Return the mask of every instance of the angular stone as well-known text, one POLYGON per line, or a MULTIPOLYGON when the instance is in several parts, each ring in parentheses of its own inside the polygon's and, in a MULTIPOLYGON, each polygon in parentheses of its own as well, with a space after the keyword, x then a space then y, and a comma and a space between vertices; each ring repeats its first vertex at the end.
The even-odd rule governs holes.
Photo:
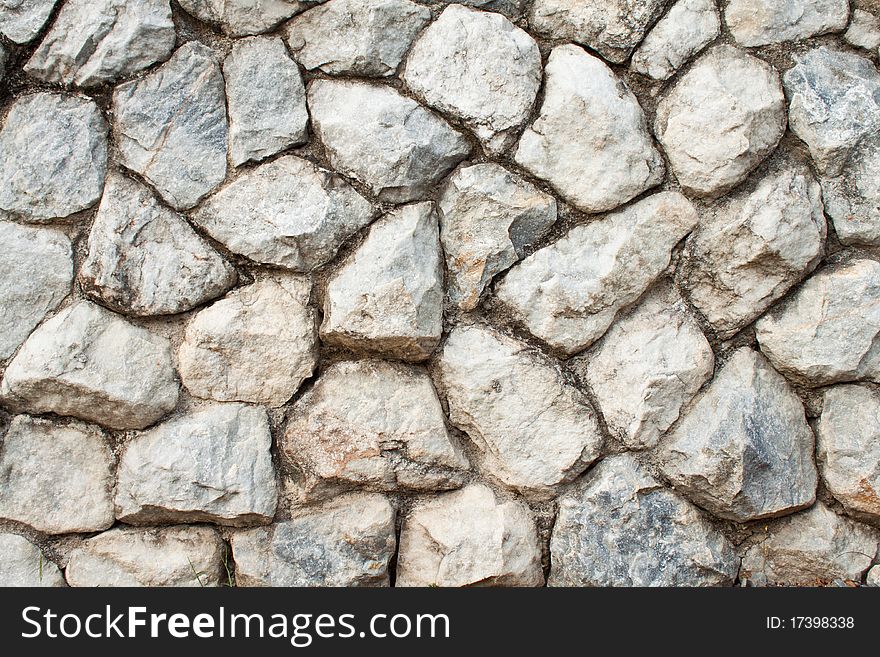
POLYGON ((188 13, 202 21, 220 26, 225 34, 235 37, 247 36, 263 33, 271 30, 292 16, 326 0, 179 0, 180 4, 188 13))
POLYGON ((0 448, 0 517, 29 525, 38 531, 50 534, 97 531, 110 527, 114 523, 113 501, 113 456, 102 432, 93 427, 78 423, 63 425, 27 416, 17 416, 11 422, 0 448))
POLYGON ((142 176, 155 187, 164 200, 177 210, 190 209, 220 184, 226 176, 227 118, 223 77, 214 52, 198 42, 191 41, 178 48, 170 60, 144 77, 118 86, 114 91, 112 106, 115 133, 121 164, 142 176))
POLYGON ((68 0, 62 8, 48 33, 24 67, 26 73, 44 82, 54 84, 92 87, 112 82, 120 78, 130 76, 170 56, 176 41, 176 34, 168 0, 140 0, 134 3, 123 0, 68 0))
POLYGON ((79 281, 85 292, 99 302, 117 311, 143 315, 173 314, 186 311, 222 294, 237 281, 236 270, 194 231, 182 216, 162 205, 147 186, 116 173, 111 173, 107 179, 102 200, 92 226, 88 242, 88 255, 79 272, 79 281))
POLYGON ((872 260, 856 259, 844 264, 824 268, 810 278, 784 303, 773 309, 755 324, 756 335, 762 351, 781 372, 809 385, 823 385, 866 378, 880 380, 880 272, 880 264, 872 260))
POLYGON ((537 45, 530 35, 499 14, 479 11, 452 4, 419 37, 409 53, 402 79, 407 86, 433 108, 455 116, 474 132, 489 152, 495 154, 505 151, 515 139, 517 129, 526 121, 534 103, 542 78, 541 56, 537 45))
POLYGON ((314 130, 326 149, 331 165, 340 172, 356 178, 369 187, 384 202, 401 203, 426 197, 431 194, 433 186, 471 152, 471 146, 465 137, 456 131, 442 118, 391 88, 360 82, 317 79, 308 86, 308 99, 314 130))
POLYGON ((3 0, 0 4, 0 33, 14 42, 21 44, 29 42, 38 35, 49 18, 58 0, 3 0))
POLYGON ((0 134, 0 216, 5 212, 22 216, 28 220, 43 222, 57 218, 63 218, 92 206, 100 199, 107 167, 107 125, 97 105, 92 100, 56 93, 40 92, 19 98, 11 106, 0 134))
MULTIPOLYGON (((517 17, 521 15, 528 4, 528 0, 436 0, 441 4, 457 4, 474 7, 487 11, 493 11, 501 13, 511 17, 517 17)), ((433 0, 417 0, 420 2, 430 2, 433 0)))
POLYGON ((740 578, 757 585, 784 585, 789 586, 826 585, 837 579, 860 581, 870 566, 878 549, 878 535, 876 531, 837 515, 820 502, 808 510, 779 520, 770 525, 767 536, 744 552, 740 574, 740 578))
POLYGON ((272 441, 266 409, 236 403, 204 405, 140 434, 127 443, 120 459, 117 478, 116 513, 118 519, 129 524, 148 524, 170 522, 210 522, 237 527, 269 522, 274 515, 277 502, 275 474, 270 451, 272 441))
POLYGON ((878 565, 873 567, 868 571, 866 579, 866 586, 875 587, 880 587, 880 565, 878 565))
POLYGON ((332 259, 343 242, 370 222, 374 215, 371 204, 357 193, 343 178, 291 154, 247 171, 202 204, 191 216, 195 223, 230 250, 261 263, 279 266, 296 271, 310 271, 332 259))
POLYGON ((700 58, 660 101, 653 129, 665 150, 677 179, 683 188, 700 196, 718 196, 737 185, 774 150, 786 128, 785 99, 777 72, 767 63, 730 46, 715 46, 700 58))
POLYGON ((790 161, 780 161, 750 189, 735 192, 710 206, 704 211, 699 225, 687 242, 685 253, 684 279, 691 301, 723 339, 729 338, 760 315, 817 265, 824 254, 826 230, 820 187, 807 167, 790 161))
POLYGON ((731 0, 725 9, 725 21, 734 39, 743 46, 752 47, 798 40, 821 34, 845 30, 849 19, 849 0, 731 0))
POLYGON ((662 157, 653 144, 642 109, 634 95, 603 62, 571 44, 553 48, 545 69, 545 94, 538 118, 523 134, 515 153, 516 162, 537 177, 547 181, 564 198, 585 212, 599 212, 613 209, 661 182, 665 172, 662 157))
POLYGON ((852 149, 839 171, 839 175, 822 177, 821 182, 825 210, 833 221, 836 234, 840 242, 845 245, 880 246, 880 133, 874 133, 861 140, 859 144, 852 149))
POLYGON ((213 528, 194 526, 178 526, 174 527, 146 529, 126 528, 113 529, 86 540, 71 553, 66 572, 67 582, 74 587, 191 587, 218 586, 227 579, 223 569, 225 546, 220 536, 213 528))
POLYGON ((65 580, 57 566, 43 555, 39 547, 33 544, 25 538, 16 534, 0 533, 0 551, 3 555, 0 565, 0 579, 5 587, 65 587, 65 580))
POLYGON ((813 460, 814 436, 806 420, 802 403, 783 377, 772 368, 763 356, 749 348, 741 348, 734 353, 715 376, 712 382, 662 444, 657 455, 662 472, 681 493, 719 517, 742 522, 785 514, 811 505, 815 501, 817 474, 813 460))
POLYGON ((255 37, 237 41, 223 65, 229 114, 230 159, 233 165, 238 166, 248 161, 259 161, 289 147, 304 143, 308 138, 308 115, 305 99, 305 90, 298 67, 290 58, 282 40, 277 37, 255 37))
POLYGON ((449 417, 452 423, 467 434, 482 453, 484 470, 511 487, 537 498, 551 497, 559 485, 573 480, 600 456, 603 440, 594 411, 580 391, 566 383, 558 368, 528 351, 527 345, 485 328, 459 326, 452 331, 444 346, 438 362, 438 371, 449 406, 449 417))
POLYGON ((497 297, 529 331, 555 349, 569 355, 583 350, 604 334, 621 309, 636 301, 650 285, 669 266, 672 248, 692 230, 698 221, 698 215, 689 201, 678 192, 660 192, 596 221, 577 226, 557 242, 536 252, 511 269, 495 290, 497 297))
POLYGON ((869 12, 861 9, 854 9, 852 13, 852 18, 849 26, 844 35, 845 40, 851 45, 871 51, 877 50, 880 45, 880 18, 869 12))
POLYGON ((447 291, 450 300, 466 312, 476 308, 485 289, 496 275, 504 271, 523 257, 525 249, 545 236, 557 219, 557 204, 555 199, 497 164, 487 163, 461 168, 452 175, 442 189, 438 203, 440 222, 440 236, 445 254, 448 274, 447 291))
POLYGON ((548 582, 551 586, 729 586, 737 576, 738 559, 728 540, 701 515, 693 505, 663 486, 630 453, 603 459, 576 488, 559 498, 559 509, 550 544, 551 568, 548 582))
POLYGON ((152 424, 176 406, 179 393, 168 340, 131 324, 121 317, 92 303, 81 301, 65 308, 33 332, 6 369, 0 389, 3 404, 15 412, 48 413, 68 415, 116 429, 139 429, 152 424))
POLYGON ((297 510, 295 518, 265 527, 232 533, 231 541, 236 567, 236 582, 238 586, 308 587, 319 586, 344 587, 372 587, 389 585, 388 565, 396 547, 395 528, 395 510, 384 496, 373 494, 341 496, 321 507, 297 510))
POLYGON ((678 419, 681 408, 689 402, 705 382, 713 375, 714 357, 710 346, 674 288, 665 286, 648 295, 629 315, 620 319, 611 327, 595 350, 586 356, 575 359, 570 364, 588 383, 602 412, 609 430, 631 449, 645 449, 655 446, 665 431, 678 419))
POLYGON ((394 75, 401 61, 417 35, 431 18, 430 10, 407 0, 332 0, 325 4, 298 16, 285 27, 286 40, 295 59, 308 70, 320 69, 323 73, 382 77, 394 75))
POLYGON ((321 338, 326 342, 355 350, 388 355, 405 360, 418 361, 428 358, 440 339, 442 330, 443 276, 437 217, 431 202, 399 207, 372 226, 366 239, 328 283, 324 304, 324 320, 321 326, 321 338))
POLYGON ((311 290, 311 281, 304 277, 278 273, 260 277, 254 284, 237 290, 193 317, 187 325, 185 336, 178 353, 179 367, 183 383, 194 396, 221 401, 241 401, 278 407, 286 403, 313 372, 317 362, 317 336, 315 311, 308 306, 311 290))

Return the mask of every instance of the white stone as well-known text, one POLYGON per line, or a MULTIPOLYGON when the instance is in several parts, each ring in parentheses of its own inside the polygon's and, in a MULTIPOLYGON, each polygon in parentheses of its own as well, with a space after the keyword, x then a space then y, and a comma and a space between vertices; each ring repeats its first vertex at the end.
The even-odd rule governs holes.
POLYGON ((859 9, 853 9, 850 25, 844 35, 845 40, 851 45, 871 51, 877 50, 880 45, 880 19, 872 13, 859 9))
POLYGON ((235 37, 246 36, 268 32, 292 16, 325 0, 178 0, 184 10, 200 20, 212 24, 219 25, 226 34, 235 37))
POLYGON ((38 35, 49 18, 58 0, 1 0, 0 5, 0 32, 12 41, 21 44, 29 42, 38 35))
POLYGON ((876 565, 869 570, 867 574, 866 581, 866 586, 875 587, 880 587, 880 565, 876 565))
POLYGON ((861 140, 859 144, 851 150, 838 175, 822 176, 821 181, 823 197, 826 212, 831 217, 839 241, 845 245, 860 245, 872 247, 880 246, 880 133, 875 132, 861 140))
POLYGON ((752 47, 804 39, 816 35, 845 30, 849 19, 849 0, 730 0, 726 7, 724 17, 728 28, 736 41, 742 45, 752 47))
POLYGON ((0 551, 3 555, 0 565, 0 579, 5 587, 65 587, 65 580, 57 566, 45 557, 39 547, 33 544, 25 538, 16 534, 0 533, 0 551))

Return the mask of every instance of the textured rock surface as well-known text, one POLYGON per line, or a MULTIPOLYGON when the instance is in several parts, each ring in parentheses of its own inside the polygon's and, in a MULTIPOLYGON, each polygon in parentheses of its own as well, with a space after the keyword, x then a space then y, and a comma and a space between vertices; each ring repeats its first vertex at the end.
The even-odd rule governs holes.
POLYGON ((844 35, 845 40, 852 45, 872 51, 880 47, 880 18, 870 12, 859 9, 854 9, 852 13, 852 17, 848 28, 844 35))
POLYGON ((237 37, 258 34, 269 31, 290 17, 325 0, 180 0, 180 5, 189 13, 202 21, 220 26, 225 33, 237 37))
POLYGON ((873 587, 880 587, 880 564, 871 568, 868 572, 866 578, 866 585, 873 587))
POLYGON ((880 134, 874 133, 860 141, 859 145, 852 149, 837 175, 823 177, 821 181, 823 197, 827 214, 831 217, 838 238, 842 244, 853 245, 876 246, 880 245, 880 134))
POLYGON ((401 531, 399 560, 397 567, 397 586, 541 586, 544 582, 541 566, 541 552, 536 528, 527 507, 519 502, 498 500, 490 489, 483 485, 472 485, 460 491, 446 494, 416 507, 405 519, 401 531))
POLYGON ((14 42, 21 44, 31 41, 38 35, 50 16, 58 0, 5 0, 0 6, 0 33, 14 42))
POLYGON ((849 0, 734 0, 725 7, 725 21, 735 40, 742 45, 750 47, 803 39, 815 35, 845 30, 849 19, 849 0))
POLYGON ((40 549, 25 538, 16 534, 0 533, 0 551, 5 556, 0 563, 0 579, 5 587, 62 587, 66 584, 63 576, 56 565, 44 557, 40 549))
MULTIPOLYGON (((457 4, 479 8, 488 11, 496 11, 512 17, 516 17, 522 14, 528 4, 528 0, 437 0, 442 4, 457 4)), ((429 2, 432 0, 417 0, 420 2, 429 2)))

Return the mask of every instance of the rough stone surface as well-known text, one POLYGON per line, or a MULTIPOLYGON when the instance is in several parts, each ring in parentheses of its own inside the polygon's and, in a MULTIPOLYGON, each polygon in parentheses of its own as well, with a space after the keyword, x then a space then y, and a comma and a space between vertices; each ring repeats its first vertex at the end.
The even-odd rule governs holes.
POLYGON ((735 40, 743 46, 752 47, 803 39, 811 36, 845 30, 849 19, 849 0, 731 0, 725 10, 725 21, 735 40))
POLYGON ((324 1, 325 0, 179 0, 180 4, 188 13, 202 21, 220 26, 225 34, 235 37, 247 36, 263 33, 271 30, 290 17, 298 13, 324 1))
POLYGON ((723 535, 702 517, 694 506, 670 490, 664 488, 630 453, 605 459, 589 473, 581 484, 559 498, 559 509, 550 544, 551 568, 548 582, 550 586, 714 586, 731 585, 737 573, 738 560, 731 545, 723 535))
POLYGON ((880 587, 880 565, 878 565, 873 567, 868 571, 866 579, 866 585, 872 587, 880 587))
POLYGON ((43 324, 31 334, 7 368, 0 386, 0 399, 9 408, 18 412, 49 413, 69 415, 117 429, 139 429, 152 424, 176 406, 179 390, 173 367, 170 346, 167 340, 128 322, 121 317, 92 303, 82 301, 67 307, 43 324))
POLYGON ((541 565, 541 551, 536 528, 528 508, 520 502, 499 500, 488 486, 476 484, 459 491, 446 494, 416 507, 406 518, 402 526, 396 585, 404 587, 413 586, 542 586, 544 581, 541 565))
POLYGON ((826 212, 832 219, 837 237, 843 245, 860 245, 872 247, 880 246, 880 133, 875 133, 861 140, 858 146, 852 149, 837 175, 824 176, 821 180, 823 197, 826 212))
POLYGON ((565 199, 585 212, 599 212, 613 209, 661 182, 665 173, 662 157, 653 144, 642 109, 634 95, 601 60, 586 53, 583 49, 570 44, 553 48, 545 68, 544 97, 538 118, 524 133, 515 152, 516 162, 537 177, 547 181, 565 199))
POLYGON ((39 34, 59 0, 3 0, 0 4, 0 33, 14 42, 21 44, 31 41, 39 34))
POLYGON ((239 586, 311 586, 364 587, 389 585, 389 562, 395 550, 395 510, 385 497, 373 493, 340 497, 321 507, 299 510, 295 518, 266 527, 233 533, 231 542, 236 565, 236 581, 239 586))
POLYGON ((850 25, 844 35, 845 40, 851 45, 871 51, 877 50, 880 45, 880 19, 875 14, 859 9, 853 9, 850 25))
POLYGON ((648 197, 600 220, 577 226, 557 242, 536 252, 511 269, 496 289, 497 298, 514 313, 516 320, 554 349, 569 355, 588 347, 608 329, 621 309, 637 300, 650 285, 669 265, 672 248, 692 230, 699 220, 691 203, 678 192, 663 192, 648 197))
POLYGON ((0 83, 5 76, 6 71, 6 67, 8 56, 7 52, 4 46, 0 43, 0 83))
MULTIPOLYGON (((495 11, 511 17, 518 17, 523 13, 529 3, 529 0, 437 0, 441 4, 457 4, 474 7, 487 11, 495 11)), ((434 0, 416 0, 426 3, 434 0)))
POLYGON ((125 447, 118 468, 116 503, 116 517, 129 524, 152 524, 158 522, 214 522, 222 525, 243 526, 267 523, 275 515, 277 492, 270 448, 272 442, 267 414, 264 409, 236 403, 208 405, 170 420, 133 438, 125 447))
POLYGON ((65 587, 65 580, 57 566, 43 555, 39 547, 33 544, 25 538, 16 534, 0 533, 0 551, 4 555, 0 563, 0 579, 5 587, 65 587))
POLYGON ((558 369, 529 352, 525 344, 481 327, 457 327, 449 336, 438 359, 438 371, 448 403, 450 421, 470 437, 483 455, 482 469, 506 484, 534 497, 550 497, 559 485, 573 480, 599 457, 603 442, 594 411, 582 393, 565 382, 558 369))

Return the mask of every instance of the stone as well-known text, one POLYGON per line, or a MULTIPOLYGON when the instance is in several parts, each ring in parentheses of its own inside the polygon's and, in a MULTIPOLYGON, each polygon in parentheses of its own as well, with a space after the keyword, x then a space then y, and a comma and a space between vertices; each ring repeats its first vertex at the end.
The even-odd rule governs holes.
POLYGON ((178 0, 184 10, 201 21, 220 26, 225 34, 234 37, 248 36, 268 32, 292 16, 326 0, 178 0))
POLYGON ((69 0, 62 7, 48 33, 24 67, 27 74, 44 82, 54 84, 94 87, 128 77, 159 62, 167 60, 175 46, 176 34, 168 0, 142 0, 136 3, 123 0, 69 0))
POLYGON ((481 586, 532 587, 545 584, 541 564, 541 550, 536 526, 527 506, 521 502, 500 500, 486 485, 473 484, 460 491, 445 494, 417 505, 404 520, 401 533, 397 570, 396 587, 448 587, 481 586))
POLYGON ((866 586, 875 587, 880 587, 880 565, 878 565, 873 567, 868 571, 866 579, 866 586))
POLYGON ((666 80, 691 58, 717 37, 720 32, 720 17, 714 0, 678 0, 650 31, 632 56, 630 69, 657 80, 666 80))
POLYGON ((248 161, 259 161, 287 148, 305 143, 308 138, 308 115, 305 99, 305 89, 298 67, 290 58, 282 40, 277 37, 253 37, 236 42, 223 65, 229 116, 229 151, 232 164, 238 166, 248 161))
POLYGON ((431 18, 430 10, 407 0, 333 0, 298 16, 285 26, 285 37, 295 59, 306 69, 312 71, 317 69, 331 75, 352 75, 382 77, 394 75, 405 54, 418 34, 431 18))
POLYGON ((421 368, 378 360, 360 360, 334 363, 324 370, 313 387, 295 403, 280 446, 283 454, 303 476, 303 486, 313 497, 355 486, 382 491, 410 490, 423 491, 454 488, 461 485, 464 471, 470 466, 459 445, 447 432, 442 408, 427 372, 421 368))
POLYGON ((231 541, 236 567, 236 582, 237 586, 308 587, 366 587, 389 586, 388 566, 395 550, 395 510, 384 496, 375 494, 360 494, 340 497, 321 507, 296 510, 294 518, 265 527, 232 533, 231 541))
POLYGON ((31 221, 43 222, 66 217, 91 207, 100 199, 107 167, 107 125, 95 102, 80 97, 48 92, 39 92, 19 98, 13 102, 0 132, 0 214, 9 213, 31 221))
POLYGON ((819 501, 811 509, 778 520, 770 525, 768 533, 758 542, 747 549, 743 555, 740 578, 757 585, 780 585, 791 586, 826 585, 837 579, 860 582, 873 561, 878 548, 878 535, 876 531, 835 514, 819 501))
POLYGON ((32 40, 39 34, 51 15, 58 0, 1 0, 0 5, 0 33, 15 43, 23 44, 32 40))
POLYGON ((861 140, 859 144, 850 151, 847 158, 841 167, 838 175, 822 176, 821 181, 825 211, 832 219, 837 237, 842 244, 873 247, 880 246, 880 133, 874 133, 861 140))
POLYGON ((547 182, 566 200, 585 212, 600 212, 614 209, 662 182, 665 172, 663 160, 649 133, 644 113, 636 98, 608 66, 579 47, 570 44, 554 47, 546 64, 544 97, 538 117, 523 133, 514 156, 517 163, 535 176, 547 182))
POLYGON ((214 529, 198 526, 179 526, 153 529, 121 528, 113 529, 88 539, 71 552, 66 572, 67 580, 71 587, 217 587, 228 578, 223 571, 225 546, 220 536, 214 529))
POLYGON ((690 301, 702 314, 720 337, 727 339, 757 318, 816 266, 823 256, 826 228, 820 187, 807 167, 797 162, 783 161, 776 163, 752 188, 739 190, 710 205, 702 214, 700 223, 686 244, 684 278, 690 301))
POLYGON ((557 366, 529 350, 524 343, 501 335, 490 329, 476 326, 458 326, 452 330, 438 359, 437 369, 448 404, 450 422, 469 436, 482 455, 482 470, 515 489, 534 498, 551 498, 560 485, 575 479, 600 456, 603 440, 595 413, 584 395, 565 381, 557 366))
POLYGON ((203 239, 190 226, 182 216, 161 204, 147 186, 117 173, 111 173, 107 178, 102 199, 88 238, 88 254, 79 272, 79 281, 85 293, 102 304, 116 311, 141 315, 174 314, 190 310, 222 294, 237 282, 236 270, 203 239))
POLYGON ((409 53, 402 79, 406 86, 433 108, 456 117, 474 132, 490 154, 501 154, 512 144, 517 135, 517 130, 527 120, 535 101, 542 78, 541 56, 537 45, 530 35, 499 14, 479 11, 452 4, 421 34, 409 53))
POLYGON ((627 448, 639 450, 654 447, 665 432, 678 418, 681 410, 713 374, 714 356, 709 344, 679 295, 672 286, 664 286, 646 296, 632 312, 618 320, 607 332, 599 345, 587 355, 572 360, 570 364, 589 384, 610 432, 623 442, 627 448))
POLYGON ((372 205, 361 196, 340 176, 293 155, 288 155, 250 169, 204 202, 191 216, 194 223, 233 252, 247 257, 256 262, 302 272, 310 271, 330 261, 335 255, 342 243, 370 222, 374 215, 372 205))
POLYGON ((49 229, 31 227, 0 220, 0 306, 4 310, 0 317, 0 362, 10 357, 38 324, 70 293, 73 276, 73 258, 71 242, 62 232, 49 229))
POLYGON ((317 363, 317 331, 315 311, 308 306, 311 290, 311 281, 303 276, 276 273, 262 276, 252 285, 240 288, 194 316, 187 325, 184 340, 178 351, 179 369, 183 384, 193 396, 220 401, 240 401, 279 407, 286 403, 313 372, 317 363))
POLYGON ((800 40, 813 36, 846 29, 849 18, 849 0, 810 0, 806 2, 802 0, 731 0, 725 9, 725 21, 734 39, 743 46, 751 47, 800 40))
POLYGON ((551 567, 548 586, 728 586, 736 579, 739 560, 728 540, 686 500, 662 486, 632 454, 622 454, 604 459, 576 487, 559 498, 559 510, 550 543, 551 567))
POLYGON ((855 517, 876 521, 880 519, 880 396, 875 389, 862 385, 847 384, 827 388, 824 394, 822 413, 817 426, 817 455, 824 481, 831 494, 855 517))
POLYGON ((0 533, 0 551, 4 555, 0 565, 0 579, 5 587, 65 587, 64 577, 56 565, 45 557, 39 547, 35 545, 22 536, 8 533, 0 533))
POLYGON ((528 20, 533 29, 546 37, 578 42, 595 50, 609 61, 620 64, 626 61, 632 51, 642 40, 646 32, 664 10, 669 0, 535 0, 528 20))
POLYGON ((789 124, 793 133, 806 143, 819 172, 831 176, 839 174, 850 153, 862 139, 880 130, 880 75, 871 61, 853 53, 835 50, 821 46, 793 56, 795 65, 784 74, 783 81, 789 104, 789 124))
POLYGON ((506 270, 525 255, 525 250, 543 238, 557 220, 557 203, 554 198, 497 164, 486 163, 461 168, 452 175, 441 189, 438 205, 440 224, 440 237, 446 257, 447 273, 447 292, 449 299, 464 311, 473 310, 479 303, 484 291, 496 275, 506 270))
MULTIPOLYGON (((524 12, 529 0, 436 0, 441 4, 457 4, 474 7, 487 11, 493 11, 501 13, 511 17, 518 17, 524 12)), ((420 2, 429 2, 433 0, 417 0, 420 2)))
POLYGON ((4 79, 6 71, 6 67, 8 56, 6 49, 0 43, 0 83, 4 79))
POLYGON ((662 473, 678 491, 695 503, 721 518, 743 522, 786 514, 812 505, 816 497, 817 474, 813 460, 814 436, 806 420, 802 403, 785 379, 772 368, 762 355, 744 346, 734 352, 660 446, 657 455, 662 473))
POLYGON ((0 487, 3 491, 0 501, 0 518, 25 524, 40 532, 51 534, 98 531, 110 527, 114 521, 113 501, 114 459, 103 433, 93 427, 79 423, 65 425, 21 415, 12 420, 0 447, 0 487))
POLYGON ((139 525, 172 522, 209 522, 238 527, 270 522, 276 510, 277 494, 274 468, 270 451, 272 442, 266 409, 235 403, 206 405, 180 415, 136 436, 126 444, 119 463, 115 504, 117 518, 126 523, 139 525))
POLYGON ((223 76, 214 51, 194 40, 179 47, 169 61, 142 78, 117 86, 113 94, 112 109, 120 163, 145 178, 175 210, 185 210, 195 206, 225 179, 227 168, 227 117, 223 76))
POLYGON ((880 45, 880 19, 870 12, 859 9, 854 9, 852 13, 852 17, 848 28, 844 35, 844 39, 851 45, 871 51, 876 51, 880 45))
POLYGON ((872 260, 855 259, 843 264, 824 268, 810 278, 783 303, 773 309, 755 324, 755 333, 761 349, 777 369, 800 382, 816 386, 867 378, 880 380, 880 349, 877 338, 880 333, 880 264, 872 260))
POLYGON ((324 319, 320 330, 322 341, 358 351, 382 354, 405 360, 420 361, 428 358, 440 339, 442 331, 443 275, 437 215, 431 202, 403 206, 393 211, 372 226, 366 239, 329 280, 324 301, 324 319))
POLYGON ((13 412, 50 413, 72 416, 114 429, 140 429, 154 423, 176 406, 179 393, 168 340, 142 328, 133 325, 120 316, 92 303, 80 301, 63 309, 33 332, 7 367, 0 388, 0 401, 13 412))
POLYGON ((670 264, 672 249, 698 224, 698 216, 690 202, 678 192, 662 192, 648 197, 596 221, 576 226, 560 240, 537 251, 513 267, 496 287, 496 297, 513 315, 515 320, 555 350, 570 355, 583 350, 603 335, 620 311, 637 300, 670 264))
POLYGON ((676 177, 684 189, 700 196, 719 196, 736 186, 774 150, 786 128, 785 99, 777 72, 765 62, 726 44, 708 50, 674 85, 658 103, 654 131, 666 152, 676 177))
POLYGON ((428 197, 437 183, 471 152, 471 145, 463 135, 453 129, 445 120, 394 89, 362 82, 318 79, 310 83, 307 94, 314 129, 325 150, 333 168, 366 184, 381 201, 396 204, 428 197))

